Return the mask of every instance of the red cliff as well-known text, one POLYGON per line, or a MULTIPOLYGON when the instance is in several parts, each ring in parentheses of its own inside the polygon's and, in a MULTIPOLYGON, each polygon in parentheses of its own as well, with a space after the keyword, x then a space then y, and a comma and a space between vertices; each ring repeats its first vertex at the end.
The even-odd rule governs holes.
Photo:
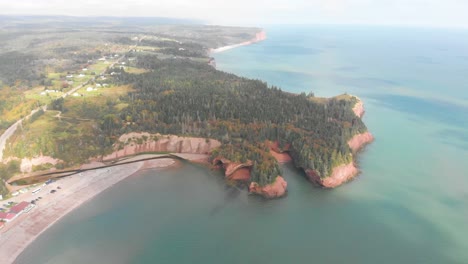
POLYGON ((266 145, 270 148, 270 152, 273 157, 280 163, 286 163, 291 161, 292 159, 288 152, 290 147, 290 144, 287 144, 284 148, 280 149, 278 141, 273 142, 271 141, 265 141, 266 145))
POLYGON ((359 173, 359 172, 353 162, 348 164, 344 164, 336 167, 332 170, 332 174, 325 178, 321 178, 312 170, 306 170, 306 174, 309 179, 310 180, 318 184, 323 187, 329 188, 333 188, 337 187, 350 180, 359 173))
MULTIPOLYGON (((334 168, 329 176, 324 178, 320 178, 315 171, 311 170, 305 170, 308 179, 324 187, 329 188, 334 188, 339 186, 355 177, 359 172, 353 161, 348 164, 343 164, 334 168)), ((361 149, 366 145, 373 141, 374 139, 373 135, 369 132, 365 132, 360 134, 354 135, 348 142, 349 147, 353 150, 353 156, 361 149)), ((365 112, 363 102, 357 97, 358 101, 352 109, 356 116, 357 116, 361 119, 365 112)))
POLYGON ((219 147, 221 144, 218 140, 190 137, 182 137, 171 135, 163 135, 157 134, 153 135, 148 133, 130 133, 121 136, 119 139, 119 144, 116 144, 115 149, 113 153, 103 157, 102 160, 111 160, 146 152, 163 152, 180 153, 203 154, 209 154, 215 148, 219 147))
POLYGON ((358 101, 353 108, 354 109, 352 109, 356 116, 360 117, 361 118, 362 118, 365 112, 363 103, 360 99, 356 97, 358 101))
POLYGON ((372 142, 374 139, 373 135, 369 132, 365 132, 365 133, 358 134, 353 136, 348 142, 349 147, 351 148, 354 153, 355 153, 366 145, 372 142))
POLYGON ((250 169, 253 165, 251 161, 247 161, 246 163, 241 163, 233 162, 227 159, 223 158, 217 158, 213 159, 212 164, 215 165, 222 166, 225 172, 225 178, 229 180, 249 181, 250 179, 250 169))
POLYGON ((281 197, 285 195, 287 190, 287 182, 281 176, 277 176, 274 182, 265 186, 261 186, 257 183, 256 182, 252 182, 249 187, 249 192, 252 193, 260 195, 266 198, 277 198, 281 197))
MULTIPOLYGON (((232 162, 224 158, 216 158, 211 162, 215 165, 222 166, 225 171, 225 178, 229 180, 243 181, 247 182, 250 181, 250 177, 251 169, 253 165, 251 161, 248 161, 244 163, 240 163, 232 162)), ((284 196, 286 192, 287 187, 287 183, 281 176, 277 176, 274 182, 265 186, 261 186, 256 182, 251 182, 249 188, 249 192, 263 196, 266 198, 276 198, 284 196)))
MULTIPOLYGON (((348 141, 348 145, 352 150, 355 153, 363 147, 373 141, 374 139, 373 135, 369 132, 365 132, 365 133, 358 134, 353 136, 353 138, 348 141)), ((360 99, 356 97, 358 101, 357 102, 353 108, 353 113, 360 118, 362 118, 365 112, 363 103, 360 99)))

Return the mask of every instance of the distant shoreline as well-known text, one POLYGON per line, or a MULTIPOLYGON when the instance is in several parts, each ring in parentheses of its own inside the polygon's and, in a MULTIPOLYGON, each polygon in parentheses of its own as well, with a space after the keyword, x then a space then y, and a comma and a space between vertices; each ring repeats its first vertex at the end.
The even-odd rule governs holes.
POLYGON ((243 42, 238 44, 229 45, 221 47, 214 49, 210 49, 210 54, 214 54, 219 53, 236 48, 249 45, 263 41, 267 39, 266 32, 265 30, 261 30, 260 32, 256 33, 256 36, 252 39, 248 41, 243 42))

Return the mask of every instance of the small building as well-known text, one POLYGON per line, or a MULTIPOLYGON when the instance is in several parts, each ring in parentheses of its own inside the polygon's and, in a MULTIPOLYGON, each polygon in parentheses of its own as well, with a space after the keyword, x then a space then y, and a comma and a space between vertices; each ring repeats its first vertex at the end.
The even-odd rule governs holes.
POLYGON ((76 92, 72 94, 74 95, 73 96, 77 97, 81 95, 80 94, 76 92))
POLYGON ((89 92, 95 90, 91 87, 89 87, 85 90, 89 92))
POLYGON ((13 220, 17 217, 17 215, 13 213, 0 212, 0 221, 9 222, 13 220))
POLYGON ((24 201, 10 208, 9 214, 10 213, 18 215, 22 214, 24 212, 28 212, 33 208, 31 207, 35 206, 30 203, 24 201))

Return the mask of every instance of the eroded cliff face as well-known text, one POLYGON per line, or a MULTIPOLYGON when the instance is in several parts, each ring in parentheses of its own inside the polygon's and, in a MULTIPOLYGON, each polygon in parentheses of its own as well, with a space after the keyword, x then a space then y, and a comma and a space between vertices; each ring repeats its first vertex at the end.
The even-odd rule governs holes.
POLYGON ((212 164, 216 166, 221 166, 224 170, 225 178, 229 180, 234 180, 249 181, 250 179, 250 170, 253 165, 252 161, 248 161, 244 163, 233 162, 227 159, 220 157, 216 157, 218 158, 213 159, 212 164))
POLYGON ((348 141, 348 144, 349 146, 352 150, 355 153, 361 149, 366 145, 372 142, 374 139, 373 135, 369 132, 365 132, 365 133, 358 134, 354 136, 353 137, 353 138, 348 141))
POLYGON ((270 148, 270 152, 273 157, 280 163, 286 163, 292 161, 292 159, 288 152, 290 147, 290 144, 286 145, 283 149, 279 148, 279 144, 276 140, 275 142, 270 141, 266 141, 267 146, 270 148))
POLYGON ((148 133, 130 133, 121 136, 119 139, 120 144, 116 144, 114 152, 101 158, 103 161, 116 159, 131 155, 148 152, 162 152, 181 153, 204 154, 209 154, 214 149, 222 145, 219 141, 211 139, 188 137, 181 137, 173 135, 163 135, 157 134, 153 135, 148 133))
MULTIPOLYGON (((373 135, 369 132, 365 132, 365 133, 358 134, 353 136, 353 138, 348 141, 348 145, 352 150, 355 153, 366 145, 372 142, 374 139, 373 135)), ((356 116, 360 118, 362 118, 365 112, 364 105, 362 101, 359 98, 355 97, 359 100, 358 101, 352 109, 356 116)))
POLYGON ((261 32, 256 33, 256 37, 251 41, 252 43, 259 42, 265 40, 266 40, 267 36, 266 31, 262 30, 261 32))
MULTIPOLYGON (((250 175, 253 164, 250 160, 244 163, 240 163, 232 162, 224 158, 219 157, 212 160, 212 164, 216 166, 220 166, 224 169, 225 173, 225 177, 227 180, 231 180, 247 182, 251 181, 250 175)), ((277 176, 275 182, 265 186, 261 186, 256 182, 251 182, 249 188, 249 192, 263 196, 266 198, 276 198, 284 196, 286 192, 287 187, 287 183, 281 176, 277 176)))
MULTIPOLYGON (((324 178, 320 178, 316 172, 312 170, 304 170, 309 180, 314 182, 318 184, 323 187, 330 188, 334 188, 339 186, 347 182, 360 173, 356 166, 354 162, 347 164, 343 164, 334 168, 329 176, 324 178)), ((373 135, 369 132, 365 132, 360 134, 354 135, 348 142, 349 147, 353 150, 353 156, 361 149, 366 145, 372 142, 374 139, 373 135)), ((352 109, 356 116, 360 117, 361 119, 365 112, 364 106, 362 101, 358 97, 358 101, 352 109)))
POLYGON ((305 171, 308 178, 312 181, 318 184, 323 187, 330 188, 334 188, 339 186, 350 180, 356 176, 360 172, 356 167, 352 161, 352 163, 346 164, 341 165, 334 168, 331 175, 325 178, 321 178, 312 170, 307 170, 305 171))
POLYGON ((357 116, 360 118, 362 118, 365 112, 364 106, 362 101, 358 98, 358 101, 355 105, 352 110, 353 110, 353 111, 356 115, 357 116))
POLYGON ((257 183, 256 182, 252 182, 249 187, 249 192, 252 193, 257 194, 269 199, 282 197, 286 194, 287 190, 287 183, 282 176, 277 176, 274 182, 265 186, 261 186, 257 183))

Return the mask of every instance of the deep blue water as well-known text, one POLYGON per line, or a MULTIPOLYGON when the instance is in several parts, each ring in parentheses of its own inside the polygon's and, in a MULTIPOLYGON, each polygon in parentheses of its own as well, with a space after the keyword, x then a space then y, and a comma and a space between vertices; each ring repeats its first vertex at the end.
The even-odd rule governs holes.
POLYGON ((284 166, 284 176, 288 183, 289 195, 284 199, 265 201, 225 185, 219 174, 197 166, 185 165, 177 169, 147 172, 125 180, 73 212, 47 231, 20 256, 18 263, 332 263, 468 263, 468 122, 468 31, 443 29, 415 29, 376 27, 277 27, 267 28, 268 40, 215 55, 219 69, 262 80, 292 92, 314 92, 316 96, 331 96, 347 92, 359 96, 366 105, 365 123, 377 139, 360 155, 359 162, 362 173, 357 179, 335 190, 318 189, 306 181, 303 174, 289 165, 284 166))

